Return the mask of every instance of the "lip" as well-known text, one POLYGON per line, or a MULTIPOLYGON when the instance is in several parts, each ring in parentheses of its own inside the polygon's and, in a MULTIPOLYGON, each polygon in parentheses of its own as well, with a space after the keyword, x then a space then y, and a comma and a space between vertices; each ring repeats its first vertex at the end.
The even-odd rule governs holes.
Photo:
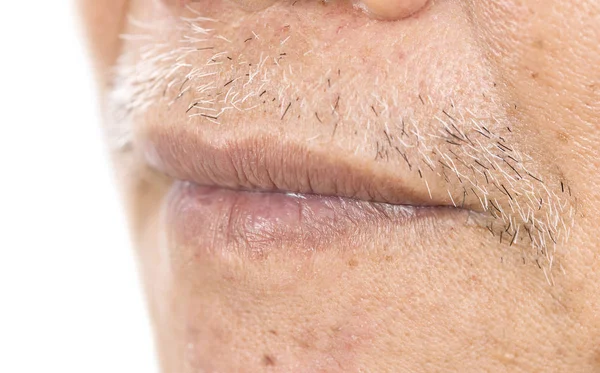
POLYGON ((333 241, 355 233, 363 228, 391 224, 399 226, 413 222, 417 219, 446 213, 450 210, 381 204, 332 196, 324 196, 244 191, 199 186, 188 182, 176 182, 165 200, 164 217, 170 233, 170 240, 180 247, 195 247, 194 251, 210 255, 234 256, 254 260, 263 259, 276 252, 282 252, 293 257, 309 256, 328 249, 333 241))
POLYGON ((155 128, 144 136, 143 146, 146 161, 155 168, 175 179, 192 182, 200 186, 211 186, 235 190, 306 194, 326 196, 334 196, 395 205, 413 205, 426 206, 447 205, 444 199, 432 198, 422 181, 412 174, 400 172, 390 172, 387 166, 379 167, 360 158, 331 150, 327 152, 317 146, 313 148, 292 142, 286 142, 272 136, 265 137, 229 138, 223 135, 219 136, 208 131, 202 133, 177 126, 166 131, 162 128, 155 128))
POLYGON ((216 137, 205 138, 203 134, 161 130, 149 133, 144 143, 145 155, 148 163, 176 180, 165 200, 163 210, 171 241, 179 246, 194 247, 196 251, 211 255, 234 255, 254 260, 265 258, 275 251, 283 249, 288 255, 304 256, 330 248, 332 241, 358 232, 392 224, 396 227, 414 224, 422 218, 462 217, 469 211, 434 203, 425 189, 412 188, 402 184, 402 178, 379 173, 375 168, 307 149, 297 144, 284 144, 273 139, 249 139, 242 141, 216 137))

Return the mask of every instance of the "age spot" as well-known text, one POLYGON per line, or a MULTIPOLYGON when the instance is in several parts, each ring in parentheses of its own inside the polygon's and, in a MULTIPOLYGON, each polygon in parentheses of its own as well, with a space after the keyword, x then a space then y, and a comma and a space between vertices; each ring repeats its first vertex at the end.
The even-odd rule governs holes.
POLYGON ((569 141, 569 136, 565 133, 561 131, 557 131, 556 136, 559 141, 564 144, 567 144, 569 141))
POLYGON ((276 365, 276 361, 274 357, 272 355, 266 354, 263 357, 263 364, 266 366, 272 366, 276 365))
POLYGON ((545 47, 545 45, 544 40, 540 39, 533 41, 533 46, 537 49, 543 50, 545 47))

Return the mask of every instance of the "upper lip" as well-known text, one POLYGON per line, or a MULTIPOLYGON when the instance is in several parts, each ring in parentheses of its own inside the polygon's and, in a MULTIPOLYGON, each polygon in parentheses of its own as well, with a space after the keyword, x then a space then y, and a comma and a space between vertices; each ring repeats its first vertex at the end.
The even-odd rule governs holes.
POLYGON ((443 198, 431 197, 422 180, 408 172, 399 172, 389 167, 376 167, 368 160, 343 155, 338 152, 325 152, 292 142, 286 143, 275 137, 256 136, 242 139, 207 138, 200 132, 186 130, 184 126, 167 130, 153 129, 144 136, 143 147, 146 159, 153 167, 176 179, 190 181, 203 186, 213 186, 231 189, 277 192, 284 192, 336 196, 397 205, 449 205, 443 198))

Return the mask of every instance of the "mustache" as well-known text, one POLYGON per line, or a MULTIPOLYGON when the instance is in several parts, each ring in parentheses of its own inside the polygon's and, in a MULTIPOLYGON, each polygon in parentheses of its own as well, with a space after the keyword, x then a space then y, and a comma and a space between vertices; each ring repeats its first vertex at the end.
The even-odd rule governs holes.
MULTIPOLYGON (((486 115, 449 98, 443 103, 424 92, 412 89, 409 100, 399 86, 403 76, 393 76, 391 63, 378 61, 382 73, 372 82, 357 74, 352 74, 328 61, 320 60, 306 42, 306 48, 288 48, 290 40, 300 37, 290 25, 267 25, 243 35, 223 34, 224 23, 188 6, 187 15, 168 19, 161 23, 130 20, 137 32, 123 36, 124 42, 134 44, 133 52, 122 55, 116 67, 114 82, 108 100, 113 133, 119 138, 118 147, 130 151, 136 147, 130 132, 132 123, 153 107, 177 108, 186 125, 232 125, 240 117, 263 115, 268 122, 290 131, 301 126, 315 128, 314 134, 305 138, 306 144, 325 139, 335 143, 346 128, 355 129, 355 154, 366 148, 375 162, 397 164, 398 172, 408 173, 421 182, 429 197, 458 208, 467 208, 490 215, 485 228, 494 238, 507 245, 527 245, 551 266, 556 247, 567 242, 576 209, 576 200, 570 184, 558 175, 536 173, 540 160, 519 150, 519 142, 515 141, 519 128, 508 116, 486 115), (302 79, 308 61, 320 66, 318 79, 302 79), (178 39, 162 39, 158 30, 170 30, 178 39)), ((510 103, 510 110, 520 110, 516 105, 510 103)))

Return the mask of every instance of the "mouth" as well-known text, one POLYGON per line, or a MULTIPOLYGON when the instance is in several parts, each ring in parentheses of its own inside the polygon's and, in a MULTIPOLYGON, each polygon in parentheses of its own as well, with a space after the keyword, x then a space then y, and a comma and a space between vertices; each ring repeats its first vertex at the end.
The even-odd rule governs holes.
POLYGON ((432 223, 439 219, 467 219, 469 211, 461 207, 447 206, 429 196, 429 192, 424 188, 411 186, 411 178, 404 178, 369 165, 359 159, 340 159, 336 152, 326 153, 293 144, 282 143, 272 138, 255 138, 244 140, 213 137, 206 132, 194 133, 181 130, 166 132, 160 130, 141 136, 146 160, 154 168, 178 181, 173 184, 163 207, 166 225, 171 228, 171 238, 179 245, 196 247, 207 253, 230 254, 252 259, 260 259, 283 247, 287 253, 302 255, 324 250, 331 246, 331 242, 360 231, 372 231, 387 226, 400 227, 428 220, 432 223))

